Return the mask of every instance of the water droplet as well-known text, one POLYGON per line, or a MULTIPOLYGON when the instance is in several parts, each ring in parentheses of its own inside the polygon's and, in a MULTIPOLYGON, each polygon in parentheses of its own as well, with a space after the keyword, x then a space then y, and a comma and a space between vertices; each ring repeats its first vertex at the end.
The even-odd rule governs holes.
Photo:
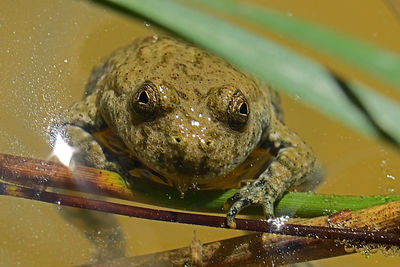
POLYGON ((387 174, 386 177, 390 179, 395 180, 396 179, 395 176, 391 175, 392 174, 387 174))

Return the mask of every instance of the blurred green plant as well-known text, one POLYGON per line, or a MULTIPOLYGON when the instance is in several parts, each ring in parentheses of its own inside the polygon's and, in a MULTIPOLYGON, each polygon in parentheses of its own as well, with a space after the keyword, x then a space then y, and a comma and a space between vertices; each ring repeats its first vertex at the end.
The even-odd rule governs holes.
POLYGON ((264 6, 255 6, 248 3, 241 4, 237 1, 221 0, 217 1, 211 0, 190 0, 186 2, 196 2, 208 7, 261 26, 271 31, 276 31, 280 36, 285 36, 315 49, 319 50, 365 71, 377 78, 388 82, 400 89, 400 55, 377 47, 371 44, 329 29, 297 18, 290 15, 285 14, 269 9, 264 6))
POLYGON ((203 11, 204 9, 231 15, 274 31, 325 52, 331 56, 339 58, 371 74, 400 88, 400 56, 356 39, 326 29, 320 26, 284 15, 266 8, 246 5, 236 1, 188 0, 184 1, 170 0, 109 0, 97 0, 96 2, 110 6, 135 16, 140 16, 224 58, 228 61, 292 97, 343 123, 366 136, 385 139, 398 147, 400 143, 400 107, 398 103, 368 88, 359 82, 338 77, 316 62, 258 35, 203 11))

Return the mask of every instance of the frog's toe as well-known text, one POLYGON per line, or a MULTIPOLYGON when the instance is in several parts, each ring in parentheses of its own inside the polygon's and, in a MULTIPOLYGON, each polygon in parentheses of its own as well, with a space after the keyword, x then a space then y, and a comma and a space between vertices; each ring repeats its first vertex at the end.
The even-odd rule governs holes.
POLYGON ((235 217, 240 211, 249 206, 253 204, 257 204, 262 206, 264 213, 267 218, 274 216, 274 202, 275 198, 269 195, 267 191, 263 188, 259 187, 255 187, 251 185, 241 189, 231 197, 225 201, 225 207, 230 206, 227 215, 227 223, 229 227, 236 228, 235 217))
POLYGON ((234 195, 230 197, 225 201, 224 206, 225 210, 228 210, 233 204, 241 199, 246 195, 244 191, 243 193, 243 189, 240 189, 239 191, 234 194, 234 195))
POLYGON ((243 209, 247 207, 252 204, 253 204, 253 200, 251 198, 247 197, 244 197, 240 199, 232 204, 227 214, 227 225, 231 228, 236 228, 235 216, 243 209))
POLYGON ((262 204, 264 215, 268 218, 274 217, 274 199, 268 196, 265 196, 265 197, 262 204))

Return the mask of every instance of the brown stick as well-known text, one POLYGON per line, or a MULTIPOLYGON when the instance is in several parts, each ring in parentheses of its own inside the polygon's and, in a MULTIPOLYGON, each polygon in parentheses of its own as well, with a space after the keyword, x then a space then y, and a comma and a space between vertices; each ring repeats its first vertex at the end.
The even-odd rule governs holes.
MULTIPOLYGON (((13 196, 62 205, 88 209, 122 215, 147 219, 163 221, 207 226, 221 228, 229 228, 226 222, 226 217, 222 216, 205 215, 146 208, 139 207, 97 200, 89 199, 81 197, 55 193, 29 188, 6 184, 0 182, 0 194, 13 196)), ((390 245, 400 245, 400 235, 394 232, 374 231, 363 230, 344 228, 338 228, 322 226, 285 223, 280 225, 273 221, 241 219, 236 219, 237 230, 244 230, 285 235, 303 236, 327 239, 341 239, 356 242, 363 242, 390 245)), ((400 202, 391 202, 395 204, 400 202)))
POLYGON ((72 170, 59 163, 4 154, 0 154, 0 176, 4 181, 15 184, 25 186, 40 187, 44 188, 49 187, 59 188, 91 193, 124 199, 133 199, 132 192, 127 188, 122 179, 118 180, 112 172, 81 166, 77 166, 72 170), (114 184, 120 182, 121 186, 114 184))
MULTIPOLYGON (((24 186, 24 187, 2 183, 1 193, 53 203, 60 202, 65 205, 124 215, 150 219, 226 228, 225 217, 185 213, 141 208, 126 205, 52 193, 43 190, 48 186, 61 188, 74 189, 77 185, 79 189, 87 189, 102 194, 106 189, 116 196, 132 196, 131 192, 124 186, 108 186, 108 176, 109 172, 78 166, 74 172, 59 164, 38 160, 0 154, 0 178, 8 183, 15 182, 24 186), (33 188, 28 188, 30 183, 34 184, 33 188), (121 187, 120 191, 110 189, 121 187)), ((290 224, 286 223, 277 227, 274 222, 269 222, 258 220, 249 220, 237 219, 237 229, 263 232, 302 236, 310 236, 328 239, 343 239, 373 243, 400 245, 400 237, 398 233, 391 233, 379 231, 362 231, 358 230, 290 224)))
MULTIPOLYGON (((355 252, 347 252, 344 244, 333 240, 327 240, 301 237, 285 236, 280 236, 273 234, 265 234, 257 233, 209 243, 202 245, 202 253, 201 257, 203 266, 224 266, 249 265, 278 266, 288 264, 344 255, 355 252)), ((369 229, 379 231, 385 230, 390 231, 399 231, 400 219, 400 201, 373 207, 362 210, 352 212, 348 211, 341 212, 328 216, 309 219, 292 219, 287 222, 289 223, 319 226, 349 227, 360 229, 369 229)), ((122 266, 138 266, 149 265, 154 266, 183 266, 192 261, 193 256, 190 247, 182 248, 158 253, 114 260, 98 264, 89 265, 93 267, 113 266, 117 267, 122 266)))

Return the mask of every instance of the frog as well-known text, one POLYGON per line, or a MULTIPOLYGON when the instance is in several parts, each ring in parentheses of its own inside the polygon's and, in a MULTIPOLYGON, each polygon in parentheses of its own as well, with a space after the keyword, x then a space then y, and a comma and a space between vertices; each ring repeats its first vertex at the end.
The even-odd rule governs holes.
POLYGON ((188 42, 167 36, 137 38, 132 44, 115 51, 95 67, 87 83, 83 99, 68 108, 61 124, 66 140, 78 150, 73 157, 79 164, 119 172, 129 185, 130 178, 125 166, 108 154, 104 146, 94 134, 105 129, 121 140, 132 161, 142 165, 151 172, 156 174, 164 183, 177 189, 183 193, 193 188, 206 189, 229 182, 231 173, 243 163, 255 149, 267 150, 273 157, 256 178, 247 182, 232 196, 226 200, 226 222, 229 227, 236 228, 235 216, 250 205, 261 205, 266 217, 274 217, 274 205, 290 187, 302 183, 313 168, 315 157, 312 150, 299 135, 289 129, 284 122, 282 108, 277 92, 257 79, 245 73, 226 61, 188 42))

